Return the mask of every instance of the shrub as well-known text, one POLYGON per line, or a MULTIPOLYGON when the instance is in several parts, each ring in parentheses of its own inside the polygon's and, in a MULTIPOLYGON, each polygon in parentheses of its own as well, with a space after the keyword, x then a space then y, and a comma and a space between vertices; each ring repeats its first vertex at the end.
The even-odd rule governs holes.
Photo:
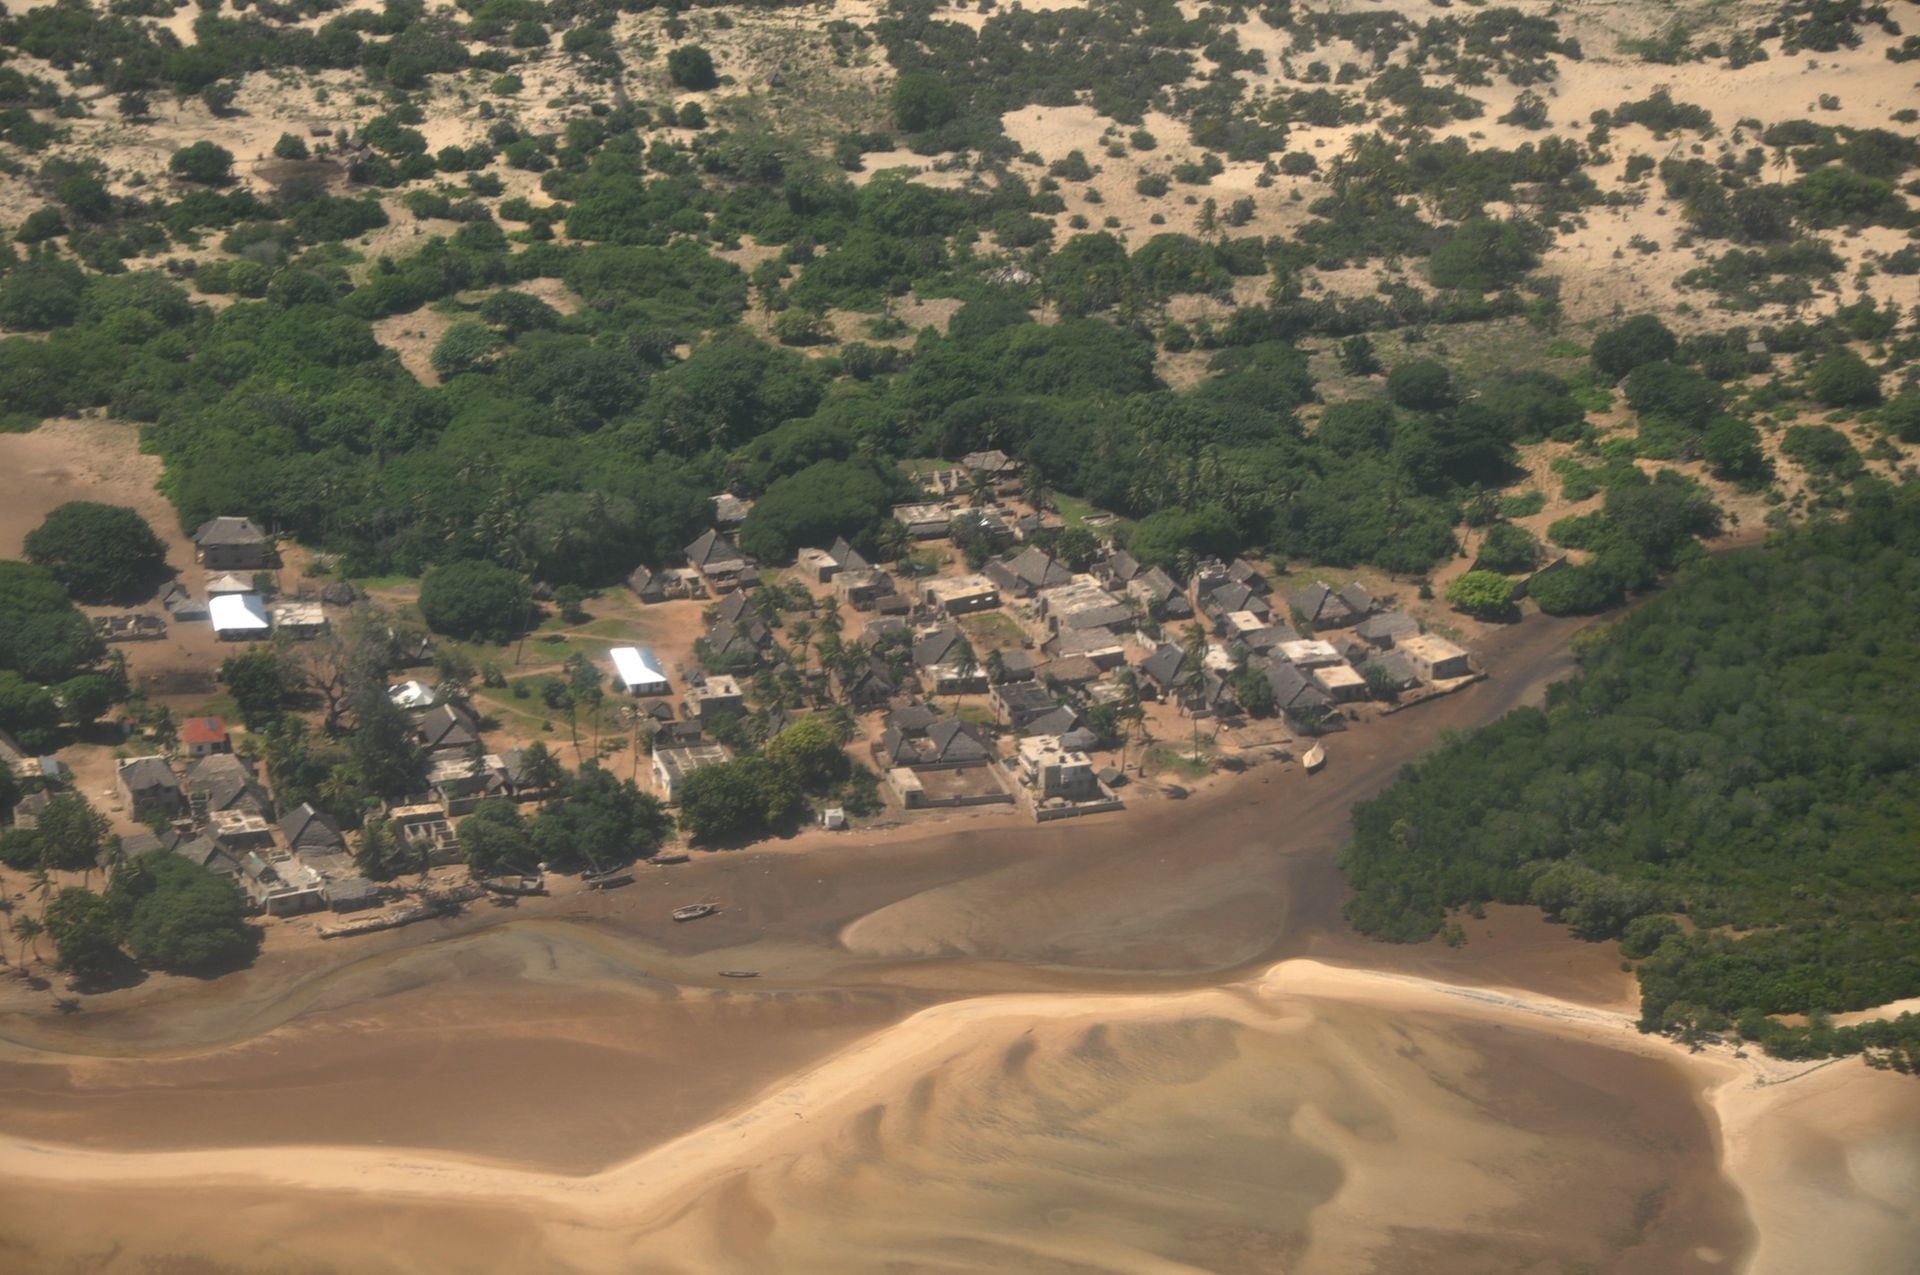
POLYGON ((940 128, 956 118, 960 109, 960 101, 947 80, 934 74, 916 72, 901 75, 896 81, 892 95, 892 110, 897 126, 907 132, 921 133, 940 128))
POLYGON ((1483 293, 1512 285, 1540 263, 1538 248, 1544 234, 1530 223, 1479 218, 1463 223, 1431 255, 1428 265, 1429 278, 1436 287, 1462 289, 1483 293))
POLYGON ((436 344, 430 358, 434 372, 444 380, 477 367, 501 345, 500 337, 482 323, 469 320, 454 324, 436 344))
POLYGON ((211 141, 203 140, 174 151, 169 161, 169 172, 185 180, 207 185, 221 185, 231 181, 234 155, 211 141))
POLYGON ((1447 588, 1446 599, 1454 608, 1480 618, 1495 619, 1509 615, 1514 607, 1514 585, 1506 578, 1492 570, 1472 570, 1456 578, 1447 588))
POLYGON ((93 603, 132 601, 150 591, 165 568, 165 546, 142 517, 129 507, 74 500, 58 506, 24 539, 27 560, 47 569, 77 600, 93 603))
POLYGON ((432 631, 461 639, 480 638, 504 642, 523 627, 529 618, 530 596, 525 580, 517 573, 490 562, 468 560, 432 569, 422 581, 419 602, 422 617, 432 631))
POLYGON ((1858 354, 1846 349, 1838 349, 1829 353, 1817 363, 1808 377, 1807 387, 1810 397, 1824 406, 1836 408, 1873 406, 1882 401, 1878 375, 1858 354))
POLYGON ((1599 334, 1593 342, 1591 356, 1594 368, 1616 382, 1643 364, 1671 360, 1678 348, 1677 338, 1658 318, 1642 314, 1599 334))
POLYGON ((1454 393, 1450 374, 1444 365, 1433 359, 1421 359, 1395 366, 1387 377, 1386 388, 1388 397, 1399 406, 1419 411, 1437 411, 1454 403, 1454 393))
POLYGON ((310 154, 306 141, 295 133, 281 133, 271 152, 276 158, 291 161, 307 160, 310 154))
POLYGON ((1479 564, 1489 571, 1510 574, 1530 571, 1537 562, 1538 548, 1533 536, 1525 529, 1511 523, 1500 522, 1489 529, 1479 550, 1479 564))
POLYGON ((1782 453, 1812 473, 1843 479, 1852 478, 1862 471, 1861 457, 1843 433, 1824 425, 1794 425, 1786 431, 1781 444, 1782 453))
POLYGON ((719 82, 711 54, 700 45, 683 45, 672 50, 667 57, 667 67, 670 80, 675 86, 694 91, 701 91, 714 88, 719 82))

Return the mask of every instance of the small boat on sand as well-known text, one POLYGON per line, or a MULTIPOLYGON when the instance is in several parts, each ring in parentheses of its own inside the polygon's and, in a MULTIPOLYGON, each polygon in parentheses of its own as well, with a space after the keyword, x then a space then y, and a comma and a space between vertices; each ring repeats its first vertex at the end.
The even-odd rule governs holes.
POLYGON ((634 873, 626 867, 584 874, 581 881, 588 889, 603 890, 630 884, 634 881, 634 873))
POLYGON ((1323 743, 1317 743, 1302 756, 1302 764, 1307 773, 1311 774, 1316 772, 1326 764, 1327 758, 1327 753, 1323 743))
POLYGON ((722 970, 718 972, 721 977, 740 979, 758 978, 758 971, 742 970, 722 970))
POLYGON ((505 874, 487 878, 481 884, 490 893, 509 896, 526 896, 545 895, 547 891, 541 877, 518 874, 505 874))
POLYGON ((678 907, 672 910, 671 917, 676 922, 685 922, 705 917, 718 912, 718 905, 709 903, 699 903, 678 907))
POLYGON ((684 864, 690 861, 690 855, 684 852, 674 852, 676 853, 660 854, 653 857, 650 862, 658 866, 668 866, 684 864))

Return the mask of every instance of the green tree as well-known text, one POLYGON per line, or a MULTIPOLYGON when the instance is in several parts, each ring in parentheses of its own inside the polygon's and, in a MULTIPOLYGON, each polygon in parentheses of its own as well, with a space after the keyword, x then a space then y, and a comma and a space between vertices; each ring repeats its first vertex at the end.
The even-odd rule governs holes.
POLYGON ((1338 349, 1338 362, 1343 373, 1352 377, 1368 377, 1378 374, 1383 368, 1377 356, 1372 341, 1364 334, 1358 334, 1343 340, 1338 349))
POLYGON ((1479 549, 1479 563, 1489 571, 1508 574, 1530 571, 1538 560, 1538 547, 1532 535, 1523 528, 1509 522, 1499 522, 1489 529, 1479 549))
POLYGON ((430 363, 436 375, 445 380, 480 367, 503 345, 501 337, 483 323, 468 320, 456 323, 448 329, 436 344, 430 356, 430 363))
POLYGON ((1824 406, 1834 408, 1874 406, 1882 401, 1878 374, 1854 351, 1842 348, 1830 352, 1817 363, 1809 374, 1807 384, 1809 396, 1824 406))
POLYGON ((277 140, 271 152, 276 158, 289 161, 301 161, 309 158, 309 150, 306 141, 295 133, 283 132, 277 140))
POLYGON ((35 824, 45 867, 65 871, 89 871, 99 866, 113 839, 109 819, 92 807, 78 791, 70 791, 52 797, 35 824))
POLYGON ((489 799, 481 802, 460 824, 458 831, 459 844, 472 874, 477 877, 493 876, 506 871, 530 872, 535 864, 526 822, 512 802, 504 799, 489 799))
POLYGON ((961 108, 960 100, 946 78, 933 73, 911 72, 899 76, 895 82, 891 102, 894 119, 899 128, 910 133, 928 132, 942 127, 956 118, 961 108))
POLYGON ((434 568, 422 580, 419 601, 422 616, 432 631, 461 639, 484 639, 505 643, 525 626, 529 619, 530 597, 526 581, 517 573, 487 561, 465 560, 434 568))
POLYGON ((105 899, 93 891, 82 887, 70 886, 61 890, 46 906, 43 916, 45 928, 55 945, 57 968, 83 978, 97 977, 110 971, 121 959, 114 916, 105 899))
POLYGON ((154 854, 130 859, 116 870, 105 897, 135 959, 144 966, 175 972, 204 972, 229 968, 251 957, 257 946, 257 933, 246 923, 240 897, 231 885, 199 865, 177 856, 154 854))
POLYGON ((250 731, 262 730, 280 717, 296 686, 296 679, 283 651, 273 644, 253 644, 241 653, 229 656, 220 664, 219 677, 239 709, 243 722, 250 731))
POLYGON ((371 880, 384 881, 392 879, 400 869, 400 849, 393 826, 384 818, 368 819, 362 828, 353 855, 356 869, 371 880))
POLYGON ((670 80, 676 86, 693 91, 704 91, 718 86, 718 78, 712 56, 704 47, 697 45, 682 45, 670 51, 667 58, 667 67, 670 80))
POLYGON ((1657 317, 1641 314, 1601 333, 1593 341, 1590 354, 1594 367, 1611 381, 1617 381, 1643 364, 1670 360, 1678 349, 1678 339, 1657 317))
POLYGON ((1514 608, 1514 585, 1507 578, 1493 571, 1477 570, 1464 573, 1449 584, 1446 593, 1447 602, 1456 609, 1483 619, 1499 619, 1510 615, 1514 608))
POLYGON ((130 507, 75 500, 56 507, 24 540, 27 559, 49 571, 76 599, 91 603, 130 602, 151 592, 165 568, 166 548, 145 520, 130 507))
POLYGON ((1429 279, 1438 288, 1458 288, 1481 293, 1514 285, 1540 263, 1539 249, 1546 235, 1530 222, 1476 218, 1462 223, 1432 252, 1428 265, 1429 279))
POLYGON ((1451 375, 1444 365, 1433 359, 1418 359, 1395 366, 1389 374, 1386 385, 1387 394, 1394 403, 1405 408, 1422 411, 1438 411, 1452 405, 1455 398, 1451 375))
POLYGON ((762 754, 771 762, 785 769, 803 790, 811 792, 824 791, 845 779, 851 764, 835 735, 832 725, 822 715, 808 716, 788 726, 766 744, 762 754))
POLYGON ((210 141, 202 140, 176 150, 169 160, 169 171, 184 180, 205 185, 224 185, 231 181, 234 157, 230 151, 210 141))
POLYGON ((419 791, 423 781, 425 760, 409 717, 385 695, 383 686, 368 682, 355 693, 352 703, 354 724, 346 743, 363 789, 380 797, 395 798, 419 791))
POLYGON ((787 827, 806 806, 799 785, 785 768, 761 757, 744 757, 728 763, 704 767, 689 776, 679 789, 680 823, 695 841, 711 843, 770 828, 787 827))

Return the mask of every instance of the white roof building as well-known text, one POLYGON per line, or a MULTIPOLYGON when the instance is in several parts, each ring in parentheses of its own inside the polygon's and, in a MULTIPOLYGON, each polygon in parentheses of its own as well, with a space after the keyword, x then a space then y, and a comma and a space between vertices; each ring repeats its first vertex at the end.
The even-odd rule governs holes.
POLYGON ((254 588, 253 581, 231 573, 211 577, 206 583, 206 592, 211 595, 251 593, 254 588))
POLYGON ((437 702, 438 696, 432 687, 418 680, 409 680, 404 682, 388 686, 387 693, 389 700, 398 707, 409 710, 431 707, 437 702))
POLYGON ((668 679, 657 658, 650 648, 634 646, 612 648, 609 652, 617 677, 627 693, 634 695, 656 695, 668 693, 670 687, 668 679))
POLYGON ((211 624, 217 637, 232 640, 266 636, 272 627, 265 606, 259 595, 250 593, 216 595, 209 600, 208 607, 211 624))
POLYGON ((1337 649, 1323 640, 1305 639, 1296 641, 1284 642, 1277 648, 1285 660, 1300 669, 1305 670, 1343 663, 1344 659, 1337 649))

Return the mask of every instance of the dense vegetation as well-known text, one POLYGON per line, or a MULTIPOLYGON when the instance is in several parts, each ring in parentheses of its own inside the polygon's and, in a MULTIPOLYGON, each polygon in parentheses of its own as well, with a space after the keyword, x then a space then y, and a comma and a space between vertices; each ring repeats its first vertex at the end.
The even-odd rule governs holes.
POLYGON ((1545 710, 1523 709, 1438 751, 1356 812, 1355 837, 1341 860, 1355 891, 1347 912, 1357 928, 1382 938, 1416 942, 1440 931, 1450 910, 1492 901, 1537 904, 1587 939, 1624 938, 1627 954, 1640 958, 1644 1028, 1706 1027, 1738 1020, 1745 1032, 1793 1051, 1838 1046, 1761 1021, 1771 1015, 1860 1009, 1920 993, 1920 860, 1911 852, 1920 823, 1920 645, 1912 621, 1920 611, 1920 489, 1875 487, 1861 496, 1848 523, 1805 528, 1770 545, 1695 564, 1664 594, 1584 646, 1582 675, 1552 688, 1545 710))
POLYGON ((75 500, 58 506, 25 539, 25 554, 31 562, 48 570, 77 600, 94 603, 137 600, 148 595, 165 569, 166 548, 143 518, 132 508, 75 500))

